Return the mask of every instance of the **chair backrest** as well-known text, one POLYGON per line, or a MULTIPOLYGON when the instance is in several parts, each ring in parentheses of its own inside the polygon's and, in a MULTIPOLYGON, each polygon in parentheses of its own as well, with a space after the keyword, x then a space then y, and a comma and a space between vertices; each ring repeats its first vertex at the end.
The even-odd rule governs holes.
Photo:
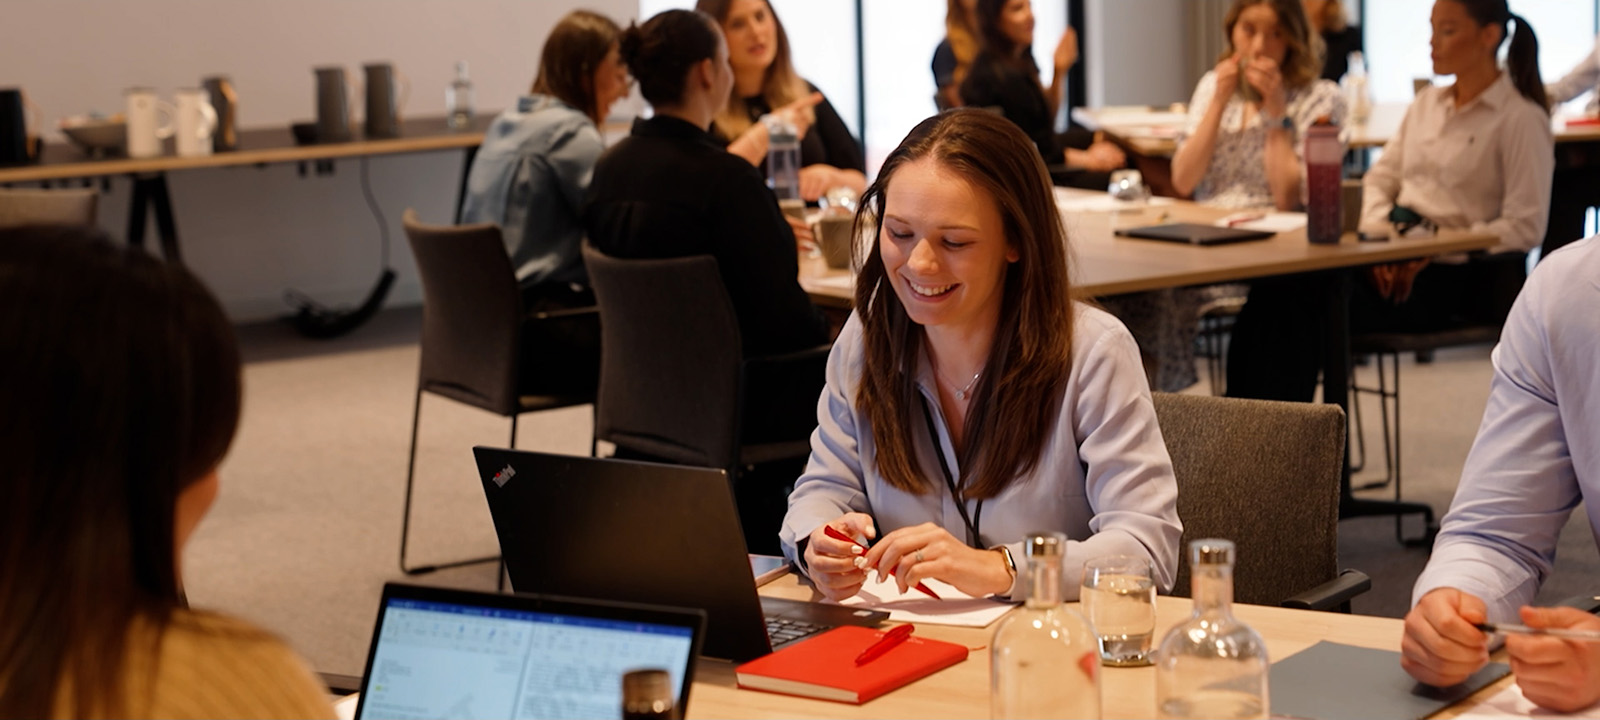
POLYGON ((89 226, 95 225, 99 193, 92 189, 74 189, 52 190, 25 188, 12 189, 0 188, 0 227, 13 227, 32 224, 45 224, 89 226))
POLYGON ((414 210, 408 209, 403 216, 403 225, 417 265, 424 294, 424 308, 419 387, 501 415, 514 415, 518 407, 517 389, 519 350, 518 340, 522 312, 520 292, 498 226, 489 223, 459 226, 436 226, 421 224, 414 210))
POLYGON ((1334 405, 1278 402, 1157 393, 1153 398, 1161 430, 1172 459, 1179 490, 1178 511, 1183 524, 1182 551, 1174 594, 1187 597, 1190 591, 1188 545, 1193 540, 1215 537, 1235 541, 1238 551, 1233 583, 1236 602, 1271 605, 1337 577, 1337 531, 1340 481, 1345 447, 1345 413, 1334 405))
POLYGON ((604 255, 585 242, 582 253, 601 314, 602 343, 600 383, 596 411, 595 438, 678 463, 730 469, 737 463, 742 351, 737 319, 714 258, 707 255, 667 259, 620 259, 604 255))

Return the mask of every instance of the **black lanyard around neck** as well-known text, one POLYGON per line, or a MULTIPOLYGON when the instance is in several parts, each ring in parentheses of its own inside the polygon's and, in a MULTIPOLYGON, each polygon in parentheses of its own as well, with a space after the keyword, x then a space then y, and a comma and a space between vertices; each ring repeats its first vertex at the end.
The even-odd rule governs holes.
POLYGON ((935 422, 925 396, 920 395, 923 413, 938 462, 948 489, 969 534, 968 545, 981 549, 981 536, 979 531, 983 506, 983 499, 978 500, 974 511, 970 516, 949 467, 935 422))

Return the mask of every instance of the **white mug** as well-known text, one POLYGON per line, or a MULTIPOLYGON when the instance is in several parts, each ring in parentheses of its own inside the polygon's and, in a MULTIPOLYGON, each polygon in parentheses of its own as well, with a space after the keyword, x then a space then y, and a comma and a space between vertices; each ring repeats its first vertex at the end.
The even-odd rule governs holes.
POLYGON ((170 104, 160 101, 152 88, 131 88, 126 91, 126 115, 127 155, 133 158, 155 157, 163 154, 162 141, 174 134, 173 118, 176 112, 170 104), (158 117, 166 114, 165 123, 158 117))
POLYGON ((176 130, 176 147, 178 156, 191 157, 211 155, 213 147, 212 137, 217 127, 217 115, 209 100, 209 93, 201 88, 185 88, 177 91, 176 130))

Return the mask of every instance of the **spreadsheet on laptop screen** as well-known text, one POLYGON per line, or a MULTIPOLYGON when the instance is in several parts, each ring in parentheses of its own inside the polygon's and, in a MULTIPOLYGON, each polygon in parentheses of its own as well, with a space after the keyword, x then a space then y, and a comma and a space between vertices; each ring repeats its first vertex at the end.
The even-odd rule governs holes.
POLYGON ((686 627, 397 598, 389 600, 373 652, 362 716, 376 718, 599 718, 620 716, 621 677, 630 670, 652 668, 668 670, 673 687, 680 689, 692 654, 693 631, 686 627))

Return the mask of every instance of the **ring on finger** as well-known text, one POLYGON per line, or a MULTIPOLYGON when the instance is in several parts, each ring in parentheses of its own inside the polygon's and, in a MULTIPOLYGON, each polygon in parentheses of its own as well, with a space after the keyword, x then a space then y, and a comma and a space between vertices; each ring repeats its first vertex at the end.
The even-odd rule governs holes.
POLYGON ((919 563, 925 562, 925 558, 922 549, 918 549, 914 554, 915 559, 919 563))

